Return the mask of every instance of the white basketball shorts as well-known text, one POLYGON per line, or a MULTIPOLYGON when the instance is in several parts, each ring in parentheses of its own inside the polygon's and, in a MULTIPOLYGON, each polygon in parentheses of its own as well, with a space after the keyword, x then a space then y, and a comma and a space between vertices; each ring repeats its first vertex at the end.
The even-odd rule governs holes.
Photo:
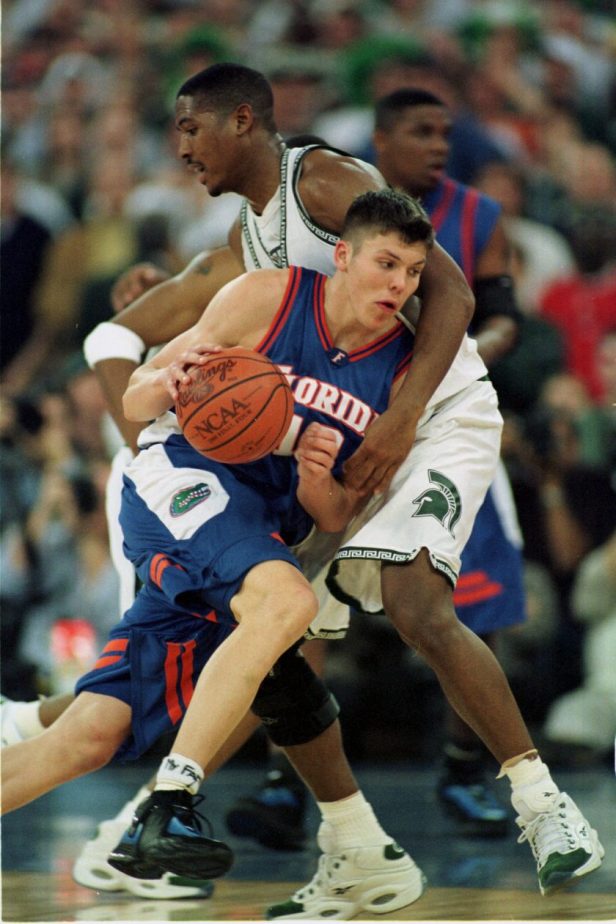
POLYGON ((382 563, 403 563, 411 561, 423 547, 427 549, 434 568, 440 571, 455 585, 460 567, 460 556, 471 532, 476 514, 494 477, 499 459, 502 422, 495 390, 489 381, 480 380, 455 395, 428 409, 419 423, 411 452, 394 477, 388 492, 374 499, 352 523, 335 556, 327 577, 328 587, 337 599, 357 609, 371 613, 383 612, 380 573, 382 563))

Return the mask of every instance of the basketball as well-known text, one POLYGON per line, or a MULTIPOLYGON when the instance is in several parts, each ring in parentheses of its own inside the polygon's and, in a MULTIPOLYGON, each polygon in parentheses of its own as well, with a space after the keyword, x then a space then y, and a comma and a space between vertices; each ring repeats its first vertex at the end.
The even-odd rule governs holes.
POLYGON ((291 422, 293 414, 293 395, 286 378, 279 368, 265 356, 239 346, 209 355, 204 363, 189 370, 193 380, 187 385, 178 387, 179 395, 176 404, 176 414, 186 440, 204 456, 223 463, 248 463, 262 458, 279 446, 291 422))

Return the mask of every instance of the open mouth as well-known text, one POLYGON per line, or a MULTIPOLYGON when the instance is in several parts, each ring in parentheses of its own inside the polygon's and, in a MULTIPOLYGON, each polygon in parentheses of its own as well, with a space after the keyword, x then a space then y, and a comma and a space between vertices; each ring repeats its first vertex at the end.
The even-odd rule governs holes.
POLYGON ((377 304, 381 309, 392 313, 396 312, 398 307, 396 302, 389 300, 382 300, 377 302, 377 304))

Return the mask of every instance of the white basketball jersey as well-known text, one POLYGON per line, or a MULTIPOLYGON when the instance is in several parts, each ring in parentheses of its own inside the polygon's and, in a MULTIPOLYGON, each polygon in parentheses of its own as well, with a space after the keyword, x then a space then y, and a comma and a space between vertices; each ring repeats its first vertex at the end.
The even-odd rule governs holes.
POLYGON ((303 157, 317 146, 313 146, 285 149, 281 157, 280 172, 280 186, 261 214, 257 215, 247 201, 243 203, 240 214, 243 258, 247 270, 263 268, 282 268, 292 265, 303 266, 331 276, 334 272, 333 251, 339 235, 319 227, 310 219, 297 192, 303 157))

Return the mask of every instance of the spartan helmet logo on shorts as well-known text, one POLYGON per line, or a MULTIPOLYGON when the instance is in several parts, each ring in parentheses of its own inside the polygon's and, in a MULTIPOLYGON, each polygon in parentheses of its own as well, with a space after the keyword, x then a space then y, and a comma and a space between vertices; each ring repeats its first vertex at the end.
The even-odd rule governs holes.
POLYGON ((419 507, 411 516, 431 516, 435 518, 454 536, 454 529, 461 515, 462 506, 458 489, 452 481, 441 473, 435 470, 428 470, 429 481, 436 486, 427 489, 412 501, 419 507))

